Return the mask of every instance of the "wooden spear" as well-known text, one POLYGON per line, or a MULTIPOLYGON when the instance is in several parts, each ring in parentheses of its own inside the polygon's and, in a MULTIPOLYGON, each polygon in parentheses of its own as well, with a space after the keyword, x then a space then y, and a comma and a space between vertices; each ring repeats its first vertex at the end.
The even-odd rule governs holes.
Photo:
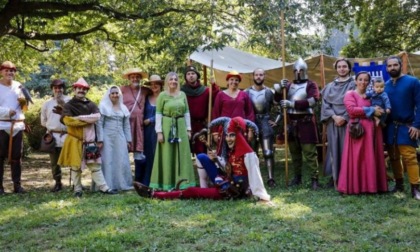
MULTIPOLYGON (((212 88, 213 68, 213 59, 211 59, 210 70, 210 80, 209 93, 208 110, 208 125, 211 121, 212 107, 212 88)), ((212 137, 212 135, 209 128, 208 136, 207 137, 207 141, 210 146, 211 146, 212 140, 211 135, 212 137)))
MULTIPOLYGON (((283 108, 284 128, 284 136, 285 144, 284 142, 285 164, 285 176, 286 188, 288 185, 288 141, 287 112, 287 108, 285 107, 283 108)), ((282 53, 282 79, 286 79, 285 58, 285 54, 284 23, 284 4, 281 11, 281 33, 282 53)), ((283 91, 283 100, 287 100, 286 87, 283 91)))

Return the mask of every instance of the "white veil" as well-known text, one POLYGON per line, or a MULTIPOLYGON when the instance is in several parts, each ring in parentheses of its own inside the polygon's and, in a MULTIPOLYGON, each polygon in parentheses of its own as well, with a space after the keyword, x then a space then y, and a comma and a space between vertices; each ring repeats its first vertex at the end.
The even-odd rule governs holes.
POLYGON ((123 98, 122 93, 119 87, 115 86, 111 86, 104 95, 99 105, 99 109, 101 114, 107 116, 111 116, 113 113, 113 108, 112 110, 113 105, 111 100, 110 97, 109 98, 112 89, 117 89, 119 94, 119 103, 122 113, 123 111, 124 116, 128 116, 131 114, 130 113, 127 108, 123 103, 123 98))

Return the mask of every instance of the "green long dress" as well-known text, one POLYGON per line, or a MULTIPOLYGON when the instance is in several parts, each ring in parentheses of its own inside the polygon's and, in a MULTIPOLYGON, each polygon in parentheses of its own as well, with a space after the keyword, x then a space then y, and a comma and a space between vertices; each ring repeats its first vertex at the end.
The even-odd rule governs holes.
POLYGON ((195 175, 192 162, 190 146, 187 131, 185 120, 185 114, 189 113, 188 105, 185 93, 181 91, 179 95, 175 97, 169 95, 165 92, 163 92, 158 96, 156 104, 156 114, 162 114, 162 127, 164 142, 162 143, 157 143, 154 160, 152 173, 150 187, 168 190, 173 189, 178 181, 181 179, 185 179, 189 180, 181 185, 181 190, 192 186, 196 186, 195 175), (171 126, 176 128, 176 135, 170 134, 171 126), (173 138, 177 137, 181 141, 172 143, 170 141, 171 137, 173 138))

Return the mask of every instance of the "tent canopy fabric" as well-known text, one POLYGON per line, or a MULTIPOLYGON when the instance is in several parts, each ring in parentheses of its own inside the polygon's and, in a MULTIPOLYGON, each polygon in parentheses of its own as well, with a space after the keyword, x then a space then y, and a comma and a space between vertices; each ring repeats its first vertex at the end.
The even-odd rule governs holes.
MULTIPOLYGON (((216 83, 223 88, 226 87, 226 76, 229 71, 235 70, 242 74, 242 81, 239 87, 243 89, 253 85, 253 79, 252 72, 257 68, 261 68, 265 70, 265 85, 271 87, 275 83, 279 83, 282 78, 282 65, 281 61, 266 58, 241 51, 231 47, 225 47, 221 50, 215 50, 203 51, 203 47, 199 47, 197 51, 190 55, 190 59, 200 64, 209 68, 213 58, 213 66, 216 83)), ((339 58, 325 55, 316 55, 304 60, 308 66, 308 73, 309 79, 314 80, 321 88, 336 78, 336 72, 334 68, 334 63, 339 58)), ((406 72, 419 78, 420 74, 420 54, 402 52, 398 55, 403 58, 403 65, 406 61, 406 72)), ((353 66, 356 61, 359 66, 383 65, 386 57, 379 58, 349 58, 353 66)), ((293 64, 289 63, 285 63, 286 71, 286 79, 293 80, 293 64)))

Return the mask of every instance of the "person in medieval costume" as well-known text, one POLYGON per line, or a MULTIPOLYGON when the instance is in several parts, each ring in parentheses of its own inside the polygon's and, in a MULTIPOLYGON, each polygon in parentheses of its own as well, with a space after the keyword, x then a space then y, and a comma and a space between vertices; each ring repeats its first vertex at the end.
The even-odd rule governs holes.
POLYGON ((280 102, 282 108, 287 109, 287 119, 288 127, 287 132, 289 141, 288 144, 292 159, 294 170, 294 177, 289 186, 300 185, 302 182, 302 167, 305 166, 311 170, 312 189, 317 190, 319 186, 318 181, 318 157, 317 152, 318 134, 315 117, 314 109, 320 97, 318 87, 316 83, 308 79, 307 69, 308 70, 307 64, 300 58, 294 64, 294 79, 292 83, 285 79, 282 80, 280 84, 275 84, 274 87, 276 91, 275 100, 280 102), (287 93, 287 100, 282 100, 281 94, 285 89, 287 93))
POLYGON ((120 190, 129 190, 133 189, 132 184, 132 174, 128 150, 131 144, 132 140, 129 121, 129 112, 126 106, 123 104, 121 91, 118 86, 113 86, 107 90, 99 105, 101 116, 100 120, 96 124, 98 145, 101 150, 102 165, 101 165, 105 180, 107 184, 111 189, 120 190))
POLYGON ((44 103, 41 109, 41 125, 46 128, 48 133, 50 133, 55 140, 55 147, 53 151, 49 153, 52 174, 55 181, 55 184, 51 191, 52 192, 57 192, 62 190, 62 174, 61 167, 57 164, 61 151, 63 145, 67 134, 67 130, 65 125, 60 122, 61 116, 60 114, 54 113, 58 105, 61 109, 67 101, 68 102, 71 98, 64 94, 65 88, 66 86, 64 81, 60 79, 56 79, 51 82, 50 87, 53 93, 53 97, 44 103))
POLYGON ((71 177, 74 184, 75 197, 82 197, 82 187, 81 178, 82 170, 88 168, 92 174, 92 179, 102 193, 109 194, 116 194, 117 192, 109 188, 104 178, 101 168, 101 159, 99 147, 97 145, 97 140, 95 123, 100 119, 101 115, 98 108, 95 103, 86 98, 86 94, 90 88, 88 84, 83 78, 79 78, 73 85, 74 97, 64 105, 61 117, 61 121, 67 126, 67 131, 68 135, 65 140, 58 162, 62 167, 71 167, 71 177))
POLYGON ((0 72, 1 76, 0 83, 0 195, 6 194, 5 193, 3 185, 4 163, 7 158, 11 168, 11 175, 14 189, 14 193, 23 193, 25 192, 21 185, 21 162, 23 142, 23 132, 25 128, 23 109, 26 105, 28 101, 24 97, 22 91, 22 84, 14 80, 16 73, 16 67, 11 61, 5 61, 0 66, 0 72))
POLYGON ((338 75, 336 79, 330 83, 329 82, 321 92, 322 102, 320 118, 322 123, 326 125, 327 140, 328 142, 326 157, 324 161, 324 170, 327 175, 332 176, 328 186, 332 187, 337 184, 340 171, 343 147, 346 131, 346 126, 350 119, 343 100, 346 92, 355 89, 355 82, 351 75, 351 62, 346 59, 339 59, 334 63, 334 67, 338 75))
POLYGON ((222 199, 239 198, 248 197, 252 195, 258 198, 261 202, 270 203, 270 195, 268 195, 264 186, 259 167, 259 160, 256 154, 247 142, 243 134, 249 127, 258 134, 258 127, 252 122, 239 117, 231 119, 227 117, 222 117, 212 121, 209 126, 210 128, 216 126, 222 125, 225 132, 225 137, 223 145, 223 152, 221 157, 217 157, 214 152, 209 151, 208 155, 201 153, 197 157, 209 176, 215 187, 208 188, 190 187, 184 190, 179 190, 178 187, 174 190, 170 192, 155 191, 140 183, 134 182, 134 186, 137 192, 140 196, 157 198, 158 199, 186 199, 201 198, 218 200, 222 199))
POLYGON ((148 79, 148 74, 140 69, 138 67, 126 70, 122 78, 129 79, 130 85, 120 87, 123 97, 123 103, 128 108, 130 116, 130 125, 132 141, 129 151, 133 153, 133 156, 135 168, 135 174, 134 181, 143 181, 142 173, 143 175, 146 168, 146 157, 144 154, 144 144, 143 121, 146 96, 149 94, 149 89, 141 85, 141 79, 148 79))
MULTIPOLYGON (((207 120, 209 112, 209 107, 210 91, 213 105, 215 98, 219 91, 219 88, 211 77, 211 87, 207 87, 201 84, 200 79, 200 74, 194 66, 188 66, 184 73, 185 84, 181 86, 181 90, 186 94, 189 108, 190 111, 192 135, 193 135, 205 128, 206 128, 208 123, 207 120)), ((197 141, 192 144, 191 149, 192 153, 197 154, 202 153, 206 153, 206 146, 202 143, 197 141)), ((204 185, 205 181, 200 180, 200 184, 204 185)), ((202 170, 198 170, 199 174, 205 172, 202 170)))
POLYGON ((420 182, 419 171, 416 149, 418 146, 420 135, 420 81, 416 78, 402 73, 402 62, 400 58, 395 56, 391 56, 386 61, 386 68, 391 78, 385 85, 385 91, 388 95, 391 103, 392 108, 391 112, 388 116, 384 139, 388 152, 396 184, 391 192, 404 192, 404 169, 407 173, 409 182, 411 186, 411 194, 414 199, 420 200, 420 193, 419 186, 420 182))
POLYGON ((259 144, 261 146, 263 155, 268 173, 268 179, 267 183, 269 187, 275 187, 276 183, 274 179, 273 171, 274 165, 274 132, 273 128, 280 120, 280 115, 273 121, 270 114, 274 104, 274 92, 269 88, 264 85, 264 81, 265 73, 263 69, 259 68, 254 70, 253 75, 254 85, 245 90, 248 94, 253 105, 255 116, 255 122, 259 130, 259 138, 254 143, 253 149, 258 153, 259 144))

